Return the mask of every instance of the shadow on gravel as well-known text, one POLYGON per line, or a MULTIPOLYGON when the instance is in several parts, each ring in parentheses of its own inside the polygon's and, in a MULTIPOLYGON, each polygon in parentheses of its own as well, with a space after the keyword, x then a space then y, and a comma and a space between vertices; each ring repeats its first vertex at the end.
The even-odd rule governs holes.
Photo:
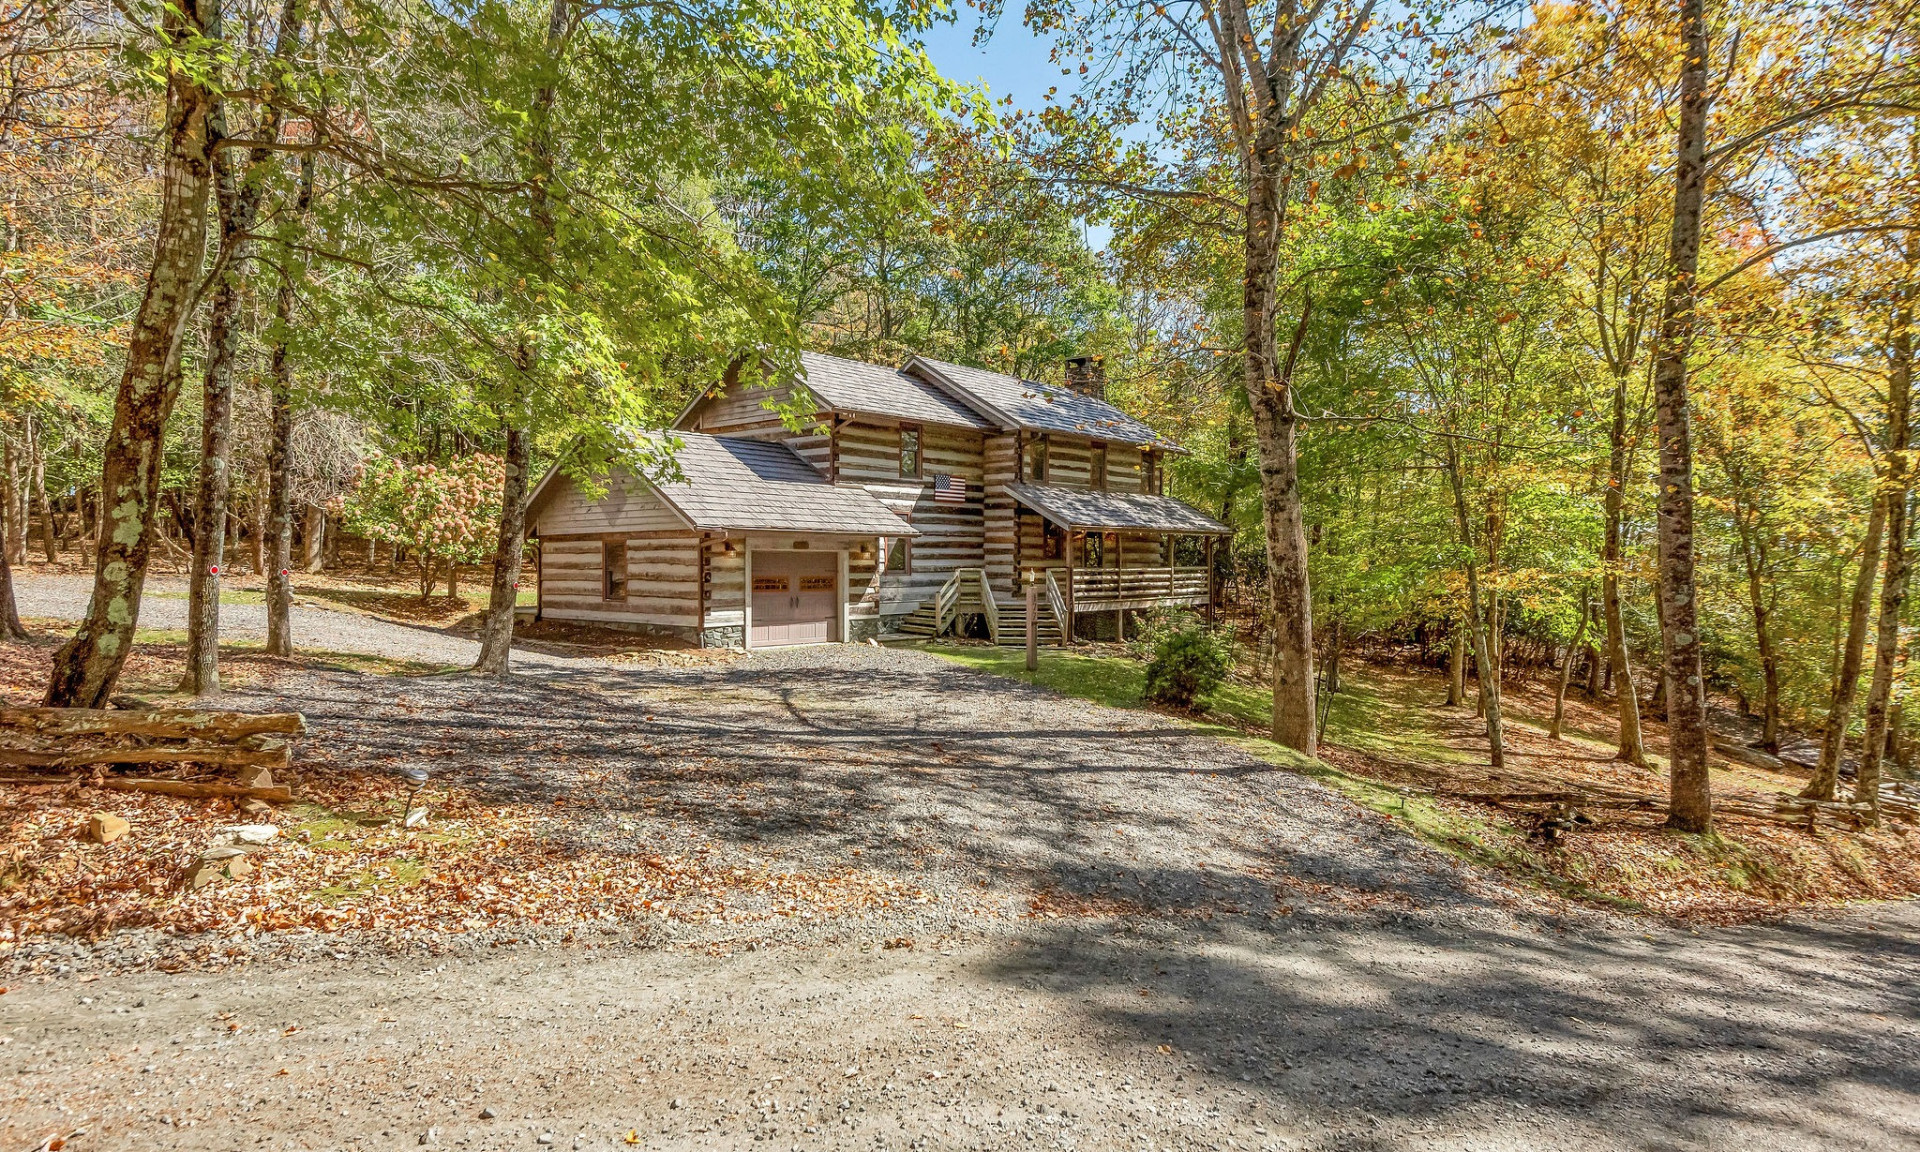
POLYGON ((1446 1119, 1449 1131, 1473 1128, 1472 1109, 1494 1101, 1493 1115, 1535 1114, 1541 1126, 1502 1134, 1516 1147, 1569 1146, 1548 1135, 1560 1121, 1603 1129, 1614 1145, 1646 1148, 1889 1147, 1920 1137, 1920 1078, 1915 1071, 1914 1026, 1920 1022, 1920 945, 1855 927, 1818 923, 1741 930, 1666 945, 1486 930, 1401 929, 1330 937, 1284 931, 1262 936, 1205 933, 1179 941, 1064 933, 1005 956, 993 977, 1078 1004, 1121 1045, 1169 1046, 1188 1071, 1216 1088, 1245 1092, 1277 1116, 1339 1112, 1405 1120, 1446 1119))
POLYGON ((786 859, 801 868, 845 867, 859 848, 862 865, 945 876, 950 886, 982 884, 1034 893, 1034 912, 1269 917, 1299 907, 1394 914, 1435 904, 1476 904, 1423 848, 1305 779, 1152 717, 1066 701, 1015 682, 933 663, 923 670, 837 666, 539 670, 498 681, 454 675, 409 679, 325 676, 303 683, 297 703, 317 733, 310 755, 344 769, 367 763, 395 771, 416 765, 498 803, 568 804, 555 838, 601 850, 659 852, 658 822, 670 819, 695 837, 786 859))

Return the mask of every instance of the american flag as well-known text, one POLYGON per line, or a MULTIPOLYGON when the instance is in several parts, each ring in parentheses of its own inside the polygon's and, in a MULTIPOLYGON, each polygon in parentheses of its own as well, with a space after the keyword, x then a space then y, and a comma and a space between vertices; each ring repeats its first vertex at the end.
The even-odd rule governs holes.
POLYGON ((965 478, 949 474, 937 474, 934 479, 934 496, 937 502, 964 503, 967 498, 967 484, 965 478))

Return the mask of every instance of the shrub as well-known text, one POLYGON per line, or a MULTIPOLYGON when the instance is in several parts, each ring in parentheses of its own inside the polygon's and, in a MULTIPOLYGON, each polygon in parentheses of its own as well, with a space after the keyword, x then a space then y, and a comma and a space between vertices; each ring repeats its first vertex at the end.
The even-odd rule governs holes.
POLYGON ((1200 697, 1211 692, 1225 680, 1232 663, 1230 639, 1204 627, 1195 626, 1166 634, 1159 641, 1146 671, 1145 700, 1186 709, 1192 708, 1200 697))

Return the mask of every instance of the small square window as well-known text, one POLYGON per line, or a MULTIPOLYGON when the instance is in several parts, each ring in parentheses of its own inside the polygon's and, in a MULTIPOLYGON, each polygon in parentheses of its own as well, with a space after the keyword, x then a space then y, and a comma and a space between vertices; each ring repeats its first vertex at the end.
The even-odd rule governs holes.
POLYGON ((911 559, 911 539, 907 537, 892 537, 885 540, 886 546, 884 570, 890 573, 906 573, 910 571, 911 559))
POLYGON ((899 473, 902 478, 919 478, 921 474, 921 432, 918 428, 902 427, 900 433, 899 473))

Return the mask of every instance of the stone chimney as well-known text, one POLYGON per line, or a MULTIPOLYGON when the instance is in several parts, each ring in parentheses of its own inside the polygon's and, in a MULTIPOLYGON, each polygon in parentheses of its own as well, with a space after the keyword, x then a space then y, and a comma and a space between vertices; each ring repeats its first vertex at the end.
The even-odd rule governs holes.
POLYGON ((1070 390, 1104 401, 1106 382, 1103 356, 1079 356, 1066 359, 1066 385, 1070 390))

